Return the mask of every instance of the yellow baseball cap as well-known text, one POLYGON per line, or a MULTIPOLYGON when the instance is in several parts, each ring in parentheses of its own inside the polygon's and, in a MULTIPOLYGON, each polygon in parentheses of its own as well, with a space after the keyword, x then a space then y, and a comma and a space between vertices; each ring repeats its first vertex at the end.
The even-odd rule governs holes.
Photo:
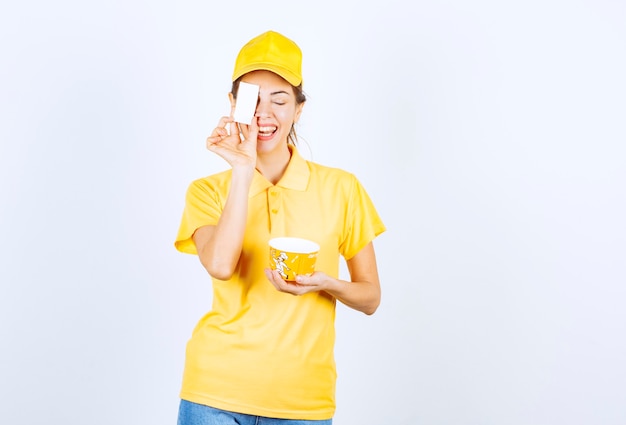
POLYGON ((272 31, 268 31, 250 40, 245 46, 243 46, 238 55, 236 60, 234 72, 232 78, 233 81, 245 74, 252 71, 259 70, 267 70, 275 73, 283 78, 293 86, 299 86, 302 82, 302 73, 301 69, 302 59, 302 52, 295 42, 276 32, 272 31))

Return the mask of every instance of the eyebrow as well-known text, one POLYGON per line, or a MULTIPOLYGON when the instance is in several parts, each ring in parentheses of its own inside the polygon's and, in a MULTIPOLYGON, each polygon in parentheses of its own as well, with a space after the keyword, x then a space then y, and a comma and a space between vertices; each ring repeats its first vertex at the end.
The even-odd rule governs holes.
POLYGON ((286 91, 280 90, 282 91, 278 91, 270 93, 271 96, 281 94, 285 94, 289 95, 290 94, 286 91))

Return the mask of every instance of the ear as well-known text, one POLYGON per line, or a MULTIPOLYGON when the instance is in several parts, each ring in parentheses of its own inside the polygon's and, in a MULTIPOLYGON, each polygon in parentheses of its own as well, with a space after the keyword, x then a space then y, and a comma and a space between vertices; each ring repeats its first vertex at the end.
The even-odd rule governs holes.
POLYGON ((303 109, 305 102, 303 102, 296 106, 296 111, 294 121, 294 123, 297 123, 299 119, 303 109))

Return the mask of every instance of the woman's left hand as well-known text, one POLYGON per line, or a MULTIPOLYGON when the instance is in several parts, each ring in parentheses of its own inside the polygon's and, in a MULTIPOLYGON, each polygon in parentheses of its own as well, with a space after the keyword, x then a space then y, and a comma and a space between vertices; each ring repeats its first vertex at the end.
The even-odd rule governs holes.
POLYGON ((267 278, 278 291, 295 295, 302 295, 307 293, 321 291, 327 288, 330 282, 331 278, 322 272, 316 271, 310 276, 301 275, 297 276, 295 282, 288 282, 283 279, 277 270, 272 270, 268 268, 264 270, 267 278))
POLYGON ((340 280, 327 275, 322 272, 317 271, 310 276, 298 275, 295 282, 286 282, 276 270, 265 269, 265 273, 268 279, 275 287, 279 291, 296 295, 300 295, 317 291, 323 291, 349 307, 369 315, 373 314, 379 306, 381 297, 381 291, 374 250, 372 241, 370 242, 355 255, 346 262, 350 275, 350 281, 340 280))

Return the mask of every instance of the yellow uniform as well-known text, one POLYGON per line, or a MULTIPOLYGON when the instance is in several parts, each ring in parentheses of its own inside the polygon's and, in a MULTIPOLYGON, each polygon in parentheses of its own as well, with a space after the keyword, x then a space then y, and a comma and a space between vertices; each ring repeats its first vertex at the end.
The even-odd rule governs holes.
MULTIPOLYGON (((335 336, 335 299, 324 292, 295 296, 277 291, 264 275, 264 269, 269 267, 269 239, 282 236, 300 237, 316 241, 320 247, 315 269, 334 277, 338 276, 340 254, 348 260, 386 229, 365 190, 352 174, 304 160, 291 146, 292 156, 284 175, 275 186, 256 171, 250 188, 248 216, 241 257, 232 278, 227 281, 213 279, 213 307, 198 323, 188 343, 181 398, 193 402, 240 413, 278 418, 319 420, 332 418, 335 410, 335 389, 336 373, 333 353, 335 336)), ((175 244, 181 252, 196 254, 196 248, 191 238, 196 229, 205 225, 216 225, 228 194, 231 174, 229 170, 193 182, 188 189, 183 217, 175 244)))

